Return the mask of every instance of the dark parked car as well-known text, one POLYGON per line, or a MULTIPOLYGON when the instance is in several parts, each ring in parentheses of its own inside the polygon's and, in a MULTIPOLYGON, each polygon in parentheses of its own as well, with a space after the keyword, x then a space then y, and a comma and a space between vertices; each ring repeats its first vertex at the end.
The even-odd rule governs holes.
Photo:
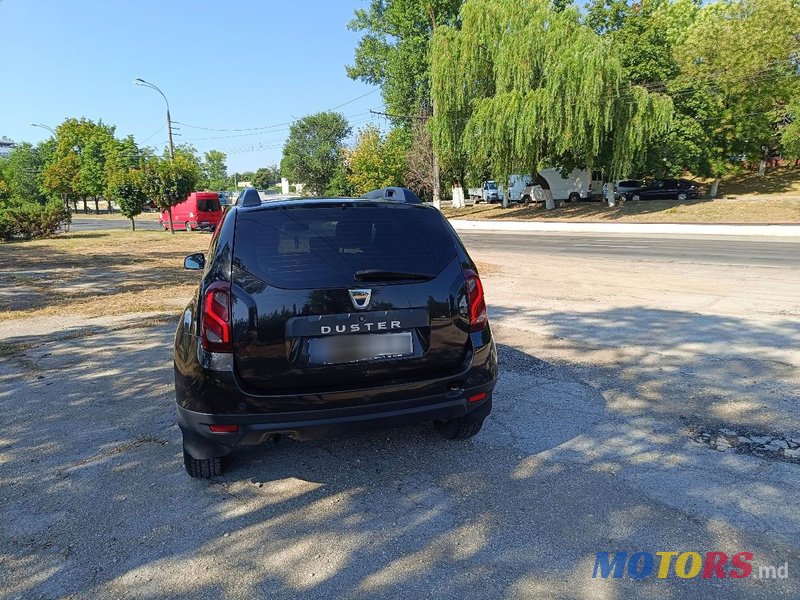
POLYGON ((697 184, 693 181, 682 179, 662 179, 652 181, 646 186, 636 190, 630 190, 621 195, 621 197, 635 201, 653 199, 675 199, 681 201, 689 199, 697 198, 698 194, 697 184))
POLYGON ((361 199, 307 199, 261 202, 255 190, 243 192, 235 206, 228 207, 212 238, 207 258, 197 253, 186 258, 185 267, 205 270, 195 297, 183 314, 175 335, 174 358, 178 421, 182 432, 186 471, 193 477, 212 477, 222 473, 224 457, 239 445, 260 443, 280 435, 305 441, 338 432, 429 422, 447 439, 465 439, 476 434, 490 411, 497 374, 497 355, 488 321, 482 285, 474 264, 453 229, 437 209, 421 204, 411 190, 388 188, 385 192, 361 199))

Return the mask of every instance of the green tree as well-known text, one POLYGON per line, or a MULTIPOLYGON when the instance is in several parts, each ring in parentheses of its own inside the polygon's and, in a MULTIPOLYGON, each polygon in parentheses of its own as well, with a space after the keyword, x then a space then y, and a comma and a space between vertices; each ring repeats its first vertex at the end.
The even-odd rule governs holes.
POLYGON ((353 20, 347 25, 350 30, 364 33, 355 50, 354 64, 347 67, 347 76, 381 87, 383 99, 389 113, 403 115, 417 115, 422 107, 431 107, 430 52, 430 41, 434 30, 441 25, 456 25, 462 0, 372 0, 368 9, 356 9, 353 20))
POLYGON ((226 188, 228 180, 226 162, 227 156, 224 152, 216 150, 211 150, 205 153, 202 168, 204 176, 204 188, 218 191, 226 188))
POLYGON ((800 50, 800 8, 795 0, 722 0, 702 6, 677 55, 682 69, 677 84, 703 109, 700 117, 705 135, 702 141, 710 174, 716 178, 711 190, 714 196, 721 177, 737 168, 742 156, 762 160, 762 175, 765 159, 779 146, 782 127, 790 118, 790 105, 800 90, 800 81, 796 61, 797 54, 800 50))
POLYGON ((280 169, 275 165, 271 165, 269 166, 257 169, 252 179, 253 186, 259 189, 265 189, 280 181, 280 169))
POLYGON ((162 211, 168 211, 169 228, 171 233, 174 233, 172 214, 172 207, 184 201, 187 197, 196 187, 201 175, 198 165, 185 154, 176 152, 174 160, 153 157, 145 161, 142 174, 142 188, 148 198, 152 199, 162 211))
POLYGON ((7 158, 3 160, 4 165, 3 170, 5 180, 12 198, 21 201, 33 201, 42 204, 46 202, 46 197, 42 191, 42 171, 44 166, 40 149, 27 142, 22 142, 15 147, 7 158))
POLYGON ((395 129, 386 136, 382 136, 377 127, 371 125, 360 131, 355 148, 348 155, 349 172, 347 176, 355 195, 360 195, 371 190, 387 186, 403 185, 405 172, 405 156, 408 149, 408 136, 403 130, 395 129))
POLYGON ((629 0, 594 0, 589 6, 584 22, 610 43, 621 61, 624 80, 628 83, 639 84, 651 90, 658 90, 672 97, 675 111, 671 128, 667 133, 652 138, 642 151, 637 153, 631 170, 623 176, 642 174, 661 176, 676 175, 687 169, 697 172, 705 170, 701 123, 696 118, 703 112, 697 101, 676 85, 675 79, 680 74, 680 66, 676 53, 696 17, 699 8, 696 0, 648 0, 644 2, 629 0))
POLYGON ((331 197, 350 197, 355 195, 349 176, 349 170, 348 165, 350 152, 345 148, 340 153, 340 158, 337 164, 334 174, 329 183, 325 191, 325 195, 331 197))
POLYGON ((135 142, 132 135, 122 139, 111 138, 107 143, 105 150, 106 157, 105 164, 105 186, 103 194, 107 201, 108 213, 112 213, 112 201, 117 201, 117 187, 130 170, 140 167, 144 159, 144 155, 135 142))
POLYGON ((305 184, 314 195, 323 195, 336 172, 344 139, 349 135, 351 130, 346 120, 341 114, 333 112, 322 112, 302 118, 292 124, 287 141, 284 146, 281 171, 293 181, 305 184))
MULTIPOLYGON (((95 210, 99 212, 99 199, 104 193, 106 182, 106 155, 113 142, 115 127, 83 118, 79 119, 69 118, 56 128, 56 143, 52 158, 53 162, 63 161, 70 154, 77 156, 77 171, 70 186, 74 195, 84 200, 84 210, 87 211, 86 198, 94 198, 95 210)), ((65 190, 68 184, 64 181, 60 186, 52 181, 48 188, 65 190)), ((70 165, 60 165, 64 169, 74 166, 76 160, 70 157, 70 165)))
POLYGON ((74 152, 68 152, 67 154, 53 159, 50 163, 45 166, 42 175, 42 180, 43 188, 49 193, 61 197, 63 202, 68 205, 69 201, 73 201, 73 209, 77 212, 77 202, 79 195, 76 190, 77 180, 77 176, 80 166, 80 157, 74 152))
POLYGON ((107 188, 108 199, 116 201, 120 208, 120 213, 131 221, 131 229, 135 232, 135 217, 139 215, 148 199, 144 186, 145 182, 144 173, 138 169, 131 169, 127 170, 117 170, 110 176, 107 188))
POLYGON ((436 109, 432 124, 434 146, 445 165, 454 170, 460 157, 467 155, 474 170, 487 167, 502 181, 511 173, 536 172, 543 163, 571 166, 602 166, 613 176, 627 172, 649 139, 668 130, 673 106, 669 98, 626 82, 620 58, 594 31, 582 24, 577 9, 570 7, 557 12, 547 0, 468 0, 462 5, 462 28, 438 27, 432 43, 432 95, 436 109))

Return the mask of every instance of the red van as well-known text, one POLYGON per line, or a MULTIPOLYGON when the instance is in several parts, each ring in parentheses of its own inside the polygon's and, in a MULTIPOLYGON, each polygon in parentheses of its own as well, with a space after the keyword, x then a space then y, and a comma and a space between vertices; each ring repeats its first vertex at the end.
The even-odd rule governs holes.
MULTIPOLYGON (((192 192, 186 200, 172 207, 173 229, 191 231, 197 229, 203 229, 214 230, 221 219, 222 211, 219 194, 215 192, 192 192)), ((169 229, 169 213, 164 210, 159 221, 165 230, 169 229)))

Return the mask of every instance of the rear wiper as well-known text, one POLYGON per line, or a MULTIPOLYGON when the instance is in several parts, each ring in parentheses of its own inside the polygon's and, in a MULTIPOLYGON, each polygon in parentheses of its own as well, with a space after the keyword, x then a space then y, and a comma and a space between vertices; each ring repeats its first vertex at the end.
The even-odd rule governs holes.
POLYGON ((371 269, 357 271, 354 275, 354 280, 359 281, 379 281, 402 280, 432 280, 433 276, 426 274, 407 272, 390 271, 371 269))

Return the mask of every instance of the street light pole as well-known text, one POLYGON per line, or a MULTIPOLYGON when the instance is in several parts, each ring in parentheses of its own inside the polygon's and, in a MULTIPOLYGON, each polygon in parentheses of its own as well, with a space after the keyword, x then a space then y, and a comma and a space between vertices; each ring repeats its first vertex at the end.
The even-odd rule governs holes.
POLYGON ((47 130, 51 133, 52 133, 54 137, 57 135, 56 131, 52 128, 46 125, 42 124, 35 123, 31 123, 30 126, 42 128, 47 130))
POLYGON ((148 87, 156 91, 161 95, 165 102, 167 111, 166 113, 167 117, 169 152, 170 160, 174 160, 174 148, 173 141, 172 124, 168 100, 162 91, 155 85, 140 78, 136 78, 133 83, 141 86, 148 87))

